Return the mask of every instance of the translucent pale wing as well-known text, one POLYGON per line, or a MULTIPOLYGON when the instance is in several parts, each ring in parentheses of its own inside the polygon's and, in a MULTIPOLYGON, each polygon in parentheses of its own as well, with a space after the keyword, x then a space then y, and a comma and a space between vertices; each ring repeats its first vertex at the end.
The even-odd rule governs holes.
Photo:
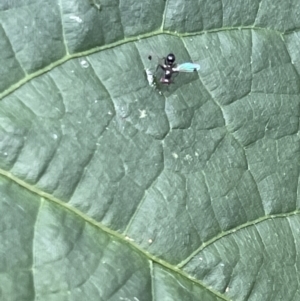
POLYGON ((194 72, 199 70, 200 69, 200 65, 199 64, 191 63, 187 62, 187 63, 180 64, 173 68, 173 71, 178 72, 194 72))

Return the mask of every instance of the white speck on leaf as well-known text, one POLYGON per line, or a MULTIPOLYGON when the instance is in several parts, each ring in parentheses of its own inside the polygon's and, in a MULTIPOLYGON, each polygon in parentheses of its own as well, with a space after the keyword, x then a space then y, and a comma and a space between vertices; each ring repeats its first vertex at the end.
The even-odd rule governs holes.
POLYGON ((140 114, 139 118, 145 118, 147 115, 146 110, 141 110, 139 109, 140 114))
POLYGON ((82 23, 83 21, 80 17, 76 16, 70 16, 69 18, 72 20, 74 20, 79 23, 82 23))
POLYGON ((58 138, 57 134, 53 134, 53 138, 56 140, 58 138))
POLYGON ((184 159, 189 162, 191 162, 193 158, 192 157, 191 155, 186 155, 184 159))
POLYGON ((89 64, 86 60, 82 59, 81 61, 80 59, 80 65, 84 68, 88 68, 89 66, 89 64))
POLYGON ((149 85, 153 87, 154 85, 154 76, 150 69, 146 68, 148 69, 145 69, 145 70, 147 77, 147 78, 149 85))
POLYGON ((178 158, 178 154, 177 154, 173 152, 172 155, 176 160, 178 158))

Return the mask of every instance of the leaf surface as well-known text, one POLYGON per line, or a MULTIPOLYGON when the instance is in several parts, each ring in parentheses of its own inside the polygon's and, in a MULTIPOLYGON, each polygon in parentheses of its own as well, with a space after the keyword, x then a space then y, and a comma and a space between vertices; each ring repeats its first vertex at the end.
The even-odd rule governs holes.
POLYGON ((50 1, 26 0, 21 2, 4 0, 0 4, 0 211, 0 300, 80 300, 127 301, 274 300, 299 300, 300 239, 299 198, 299 75, 300 67, 299 50, 300 4, 296 1, 216 1, 108 1, 90 0, 50 1), (200 71, 174 77, 174 84, 153 89, 147 81, 145 69, 156 69, 156 60, 148 61, 149 54, 160 58, 174 51, 178 63, 193 62, 200 65, 200 71))

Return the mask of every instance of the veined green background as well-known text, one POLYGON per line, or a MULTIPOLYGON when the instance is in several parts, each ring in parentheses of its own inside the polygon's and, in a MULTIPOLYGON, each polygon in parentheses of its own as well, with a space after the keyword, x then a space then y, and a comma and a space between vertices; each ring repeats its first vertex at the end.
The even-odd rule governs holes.
POLYGON ((144 1, 122 0, 26 0, 20 1, 0 0, 0 300, 7 301, 175 301, 245 300, 250 301, 300 300, 300 262, 299 173, 300 55, 300 2, 296 0, 222 0, 160 0, 144 1), (149 54, 161 57, 174 51, 178 62, 194 61, 202 66, 197 74, 178 74, 170 87, 161 87, 161 93, 148 85, 145 68, 155 68, 155 62, 147 60, 149 54))

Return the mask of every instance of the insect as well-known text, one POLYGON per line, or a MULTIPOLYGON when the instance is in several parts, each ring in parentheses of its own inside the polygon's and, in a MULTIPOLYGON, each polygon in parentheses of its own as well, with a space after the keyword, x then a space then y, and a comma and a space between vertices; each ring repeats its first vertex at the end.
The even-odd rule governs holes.
MULTIPOLYGON (((156 70, 156 72, 158 68, 161 68, 164 72, 163 76, 159 79, 162 84, 166 84, 168 85, 172 83, 172 75, 181 72, 194 72, 199 70, 201 65, 197 64, 188 62, 181 64, 176 64, 175 61, 176 59, 174 54, 173 53, 169 53, 164 59, 164 63, 159 63, 156 70)), ((151 61, 152 57, 150 54, 148 57, 149 61, 150 59, 151 61)))

